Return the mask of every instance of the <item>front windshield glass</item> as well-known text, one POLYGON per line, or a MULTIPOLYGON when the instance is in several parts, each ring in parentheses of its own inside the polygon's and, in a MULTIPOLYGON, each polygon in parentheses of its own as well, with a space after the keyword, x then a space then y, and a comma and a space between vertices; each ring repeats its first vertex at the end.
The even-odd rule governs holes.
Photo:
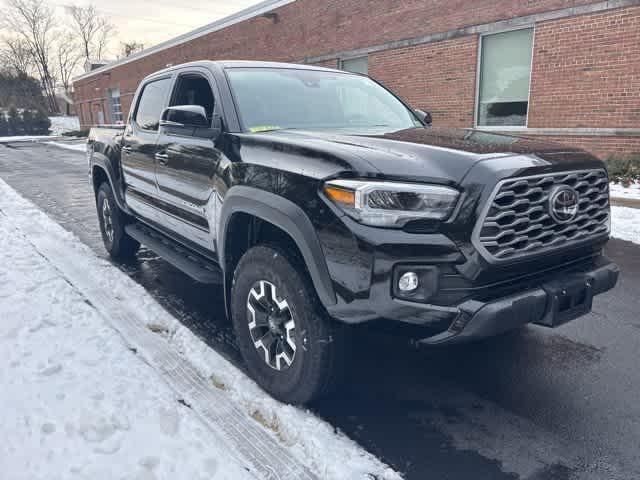
POLYGON ((415 116, 392 94, 369 78, 345 73, 296 69, 262 68, 229 68, 227 72, 244 128, 251 132, 285 129, 359 130, 394 131, 421 126, 415 116))

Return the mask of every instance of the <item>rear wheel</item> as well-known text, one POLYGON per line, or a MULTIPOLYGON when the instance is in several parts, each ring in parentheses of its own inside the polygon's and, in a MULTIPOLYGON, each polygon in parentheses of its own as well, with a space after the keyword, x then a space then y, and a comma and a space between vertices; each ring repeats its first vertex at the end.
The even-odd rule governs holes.
POLYGON ((294 404, 303 404, 328 393, 336 385, 343 367, 341 361, 345 339, 344 327, 328 317, 321 307, 308 276, 295 257, 286 254, 276 247, 256 246, 246 252, 235 270, 232 289, 232 317, 241 353, 252 376, 262 388, 281 401, 294 404))
POLYGON ((105 182, 100 185, 97 195, 97 206, 100 228, 105 248, 112 258, 119 261, 133 258, 136 254, 140 246, 139 242, 128 235, 124 229, 127 222, 127 216, 120 210, 115 201, 114 195, 109 183, 105 182))

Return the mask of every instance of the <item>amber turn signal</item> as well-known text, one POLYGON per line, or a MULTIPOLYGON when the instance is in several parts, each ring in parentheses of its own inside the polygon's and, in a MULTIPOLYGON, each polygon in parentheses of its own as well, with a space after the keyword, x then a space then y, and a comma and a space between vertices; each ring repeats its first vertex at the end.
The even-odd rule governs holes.
POLYGON ((325 194, 335 202, 339 203, 353 206, 355 203, 355 192, 338 188, 334 186, 326 185, 324 190, 325 194))

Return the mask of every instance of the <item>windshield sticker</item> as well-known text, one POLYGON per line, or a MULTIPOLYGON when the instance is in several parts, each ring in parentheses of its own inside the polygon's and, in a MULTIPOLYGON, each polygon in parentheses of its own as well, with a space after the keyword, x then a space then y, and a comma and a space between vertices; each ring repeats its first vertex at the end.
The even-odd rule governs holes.
POLYGON ((250 132, 253 133, 263 132, 275 130, 279 130, 281 127, 275 126, 271 126, 267 125, 265 126, 258 126, 250 128, 250 132))

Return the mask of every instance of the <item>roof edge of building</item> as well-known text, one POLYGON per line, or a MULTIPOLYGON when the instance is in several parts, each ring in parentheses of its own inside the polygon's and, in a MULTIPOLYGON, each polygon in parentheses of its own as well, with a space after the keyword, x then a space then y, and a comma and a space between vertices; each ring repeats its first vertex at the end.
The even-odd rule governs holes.
POLYGON ((270 11, 287 5, 297 0, 265 0, 257 4, 203 26, 134 54, 126 58, 109 63, 92 71, 77 76, 72 79, 73 83, 105 72, 117 67, 140 59, 167 49, 198 38, 208 34, 261 15, 270 11))

